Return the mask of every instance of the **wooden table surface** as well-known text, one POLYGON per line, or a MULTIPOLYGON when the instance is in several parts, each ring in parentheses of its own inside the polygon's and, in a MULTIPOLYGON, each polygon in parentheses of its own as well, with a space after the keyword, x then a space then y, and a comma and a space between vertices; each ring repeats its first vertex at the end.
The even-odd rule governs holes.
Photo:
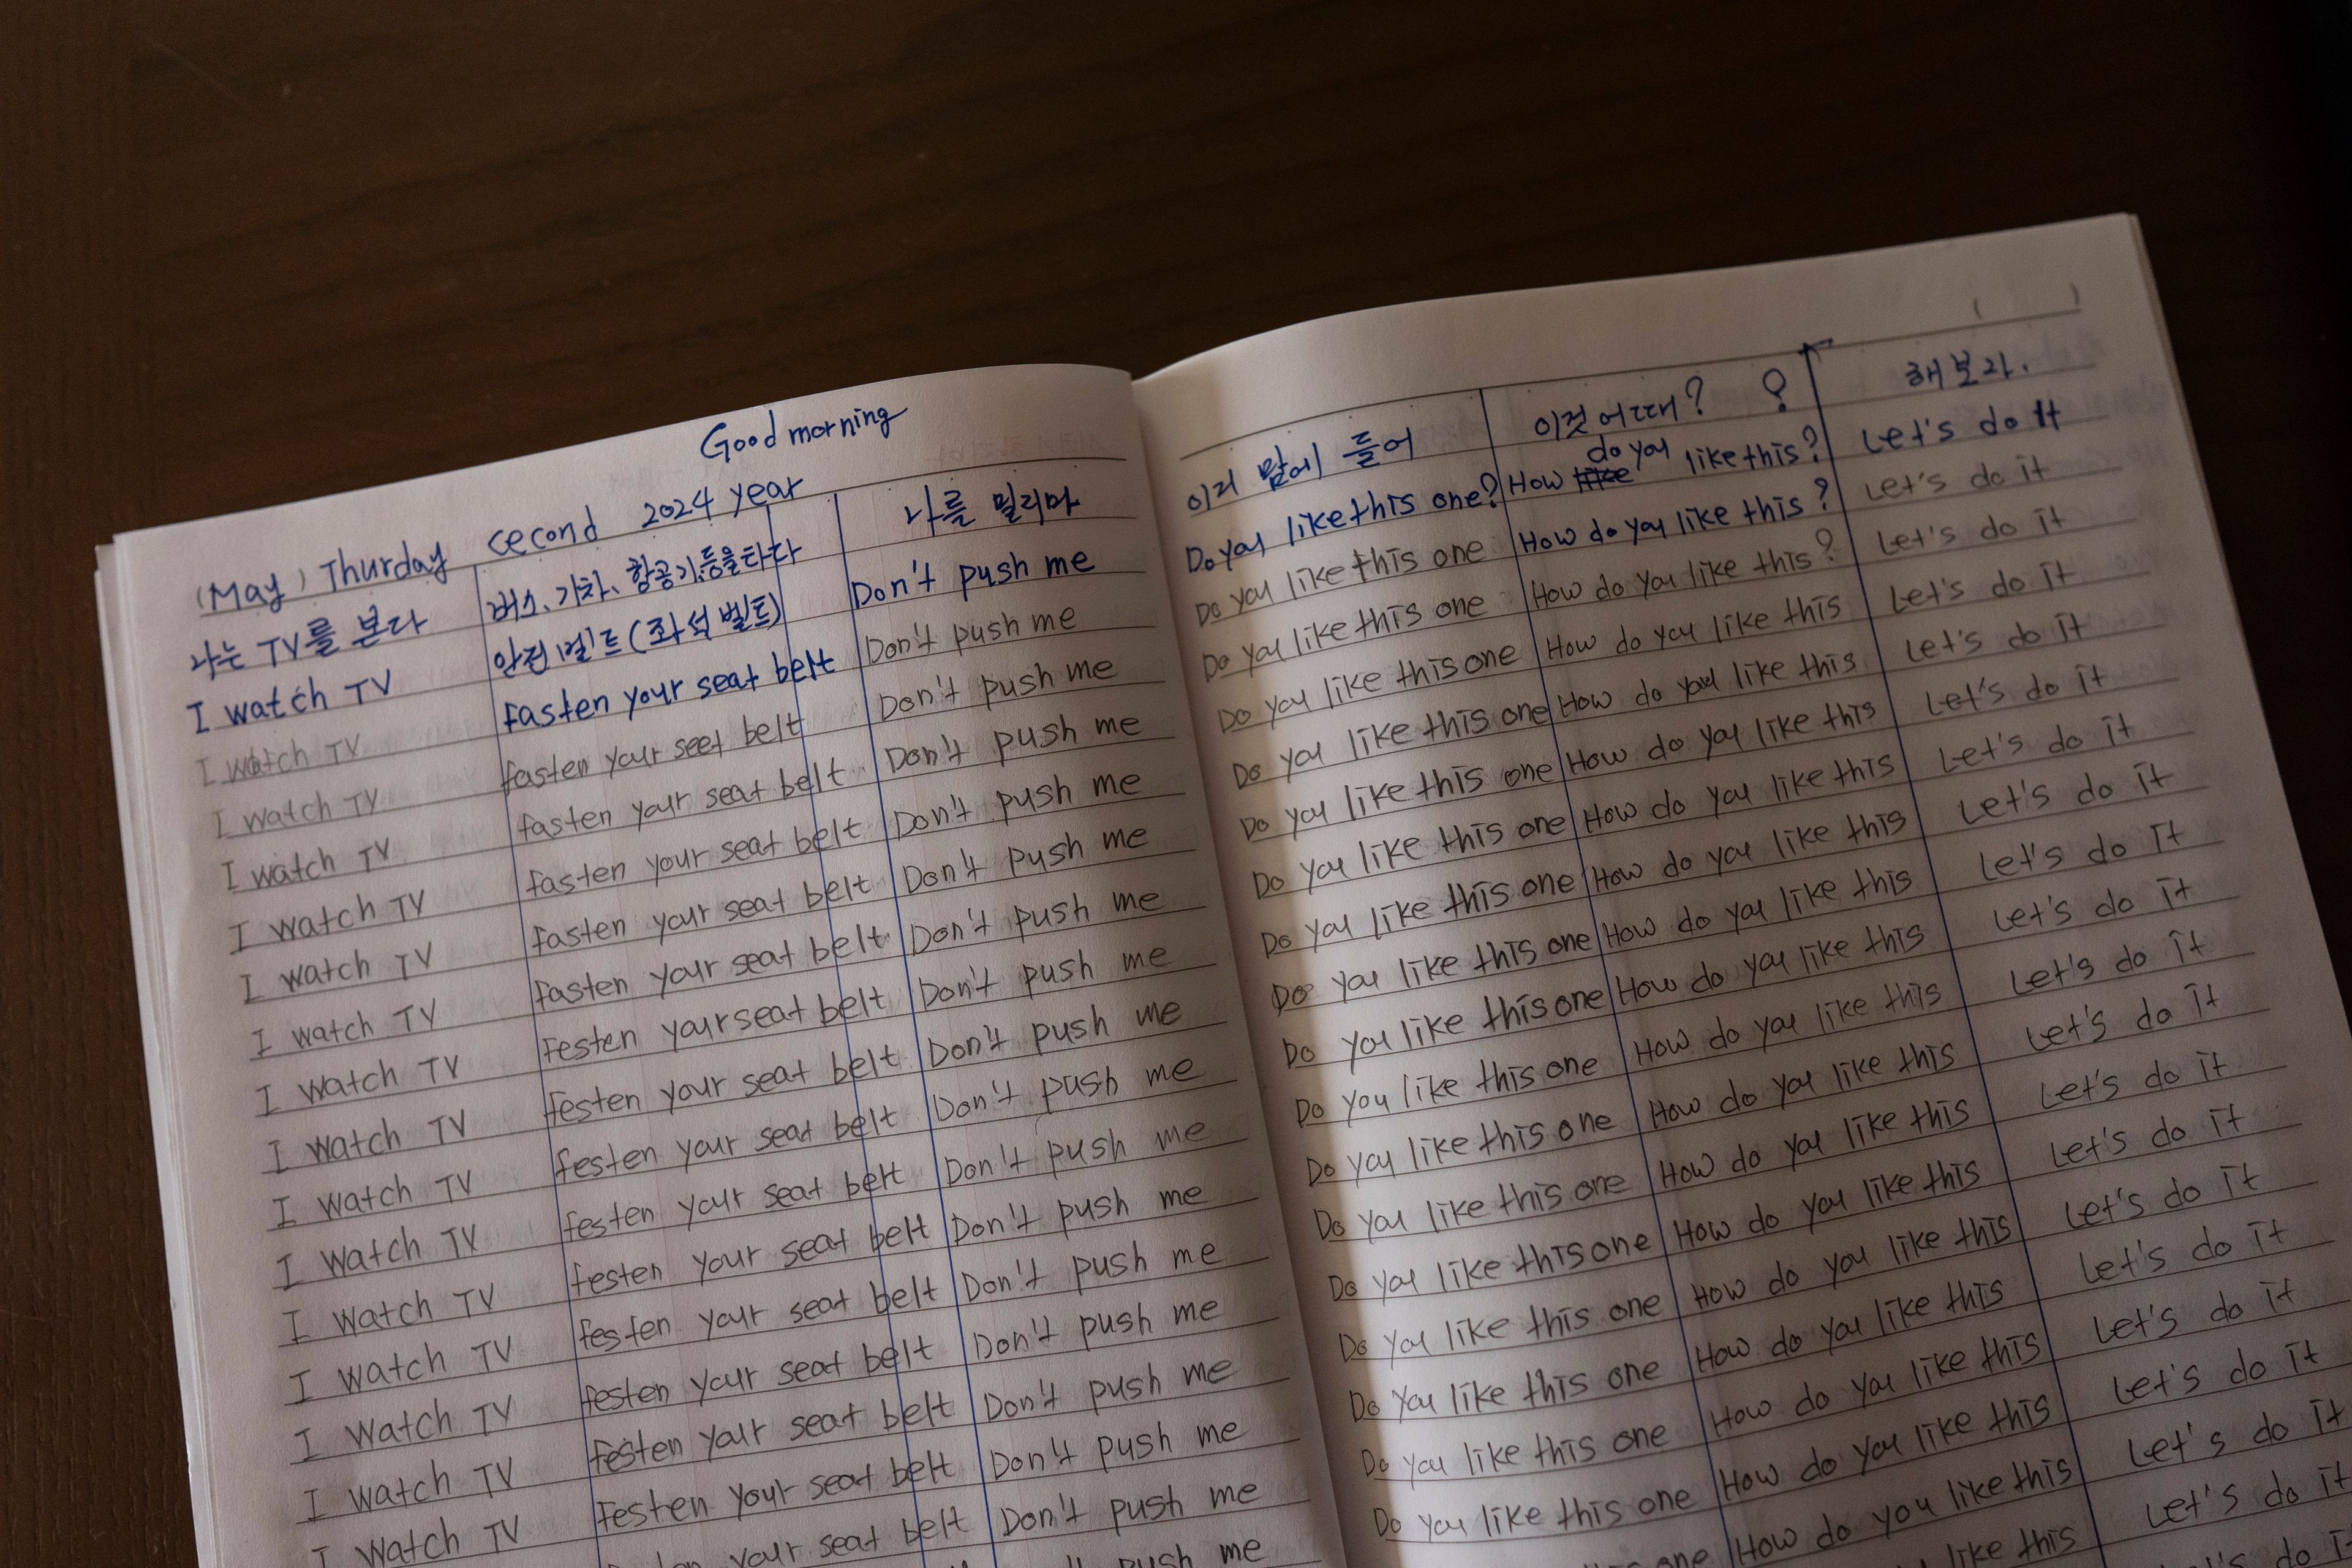
POLYGON ((1235 336, 1331 311, 1416 298, 1760 261, 2130 209, 2141 215, 2273 732, 2341 974, 2352 952, 2352 708, 2344 692, 2352 554, 2335 473, 2347 451, 2345 267, 2303 14, 2233 5, 1287 5, 615 4, 121 4, 116 0, 13 0, 0 18, 0 492, 9 549, 0 845, 0 1558, 12 1564, 194 1561, 89 573, 92 546, 120 530, 366 485, 884 376, 1047 359, 1148 369, 1235 336))

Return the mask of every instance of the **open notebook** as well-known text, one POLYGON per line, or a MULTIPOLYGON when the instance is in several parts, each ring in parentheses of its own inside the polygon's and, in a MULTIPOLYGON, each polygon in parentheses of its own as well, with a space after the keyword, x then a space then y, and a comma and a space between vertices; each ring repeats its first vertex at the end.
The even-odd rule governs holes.
POLYGON ((855 1564, 1225 1565, 2305 1564, 2352 1551, 2352 1281, 2341 1258, 2347 1027, 2280 792, 2137 230, 2122 217, 1823 260, 1407 306, 1303 324, 1152 374, 1045 365, 950 374, 806 398, 381 489, 123 536, 98 571, 195 1516, 207 1563, 333 1568, 486 1561, 645 1568, 855 1564))

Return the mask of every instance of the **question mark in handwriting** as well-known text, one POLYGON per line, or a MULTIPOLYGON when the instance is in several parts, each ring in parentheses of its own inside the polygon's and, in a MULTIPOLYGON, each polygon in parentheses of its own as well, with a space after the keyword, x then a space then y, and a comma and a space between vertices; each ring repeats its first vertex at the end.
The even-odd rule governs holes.
POLYGON ((1787 383, 1786 375, 1777 365, 1767 369, 1761 376, 1761 384, 1768 395, 1776 400, 1778 412, 1787 412, 1787 407, 1784 397, 1787 383))
POLYGON ((1691 399, 1695 416, 1704 417, 1704 411, 1701 402, 1704 385, 1704 380, 1702 376, 1695 374, 1686 381, 1685 390, 1691 399))
MULTIPOLYGON (((1809 449, 1818 447, 1818 435, 1814 426, 1809 424, 1801 426, 1801 437, 1809 449)), ((1811 459, 1817 463, 1820 459, 1819 451, 1815 450, 1811 459)))
POLYGON ((1825 510, 1831 487, 1830 482, 1826 478, 1817 477, 1815 481, 1818 493, 1818 502, 1825 510))

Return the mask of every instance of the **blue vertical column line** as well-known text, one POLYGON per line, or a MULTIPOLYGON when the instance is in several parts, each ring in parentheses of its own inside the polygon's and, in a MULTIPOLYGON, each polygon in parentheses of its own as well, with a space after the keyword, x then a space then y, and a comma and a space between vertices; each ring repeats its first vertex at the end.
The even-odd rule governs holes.
POLYGON ((1732 1542, 1720 1479, 1712 1460, 1712 1447, 1670 1247, 1664 1228, 1654 1168, 1648 1157, 1641 1109, 1633 1088, 1617 997, 1598 920, 1597 902, 1591 885, 1559 731, 1559 716, 1553 707, 1518 542, 1512 527, 1506 487, 1494 438, 1485 389, 1477 394, 1494 476, 1530 638, 1530 647, 1547 712, 1547 730, 1551 739, 1579 863, 1579 872, 1621 1062, 1621 1071, 1643 1166, 1685 1364, 1685 1382, 1691 1393, 1709 1481, 1728 1563, 1738 1563, 1740 1556, 1732 1542))
POLYGON ((1887 704, 1888 712, 1937 916, 2001 1171, 2003 1185, 2017 1231, 2052 1374, 2100 1563, 2105 1565, 2106 1558, 2088 1471, 2083 1460, 2042 1296, 2036 1279, 2029 1236, 2018 1202, 1992 1094, 1978 1039, 1913 773, 1908 758, 1897 706, 1881 643, 1815 373, 1817 353, 1832 340, 1801 344, 1801 353, 1836 498, 1887 704))
MULTIPOLYGON (((798 681, 790 678, 790 668, 796 663, 781 570, 781 549, 773 528, 772 508, 763 508, 777 597, 778 621, 784 638, 788 689, 791 692, 808 795, 814 848, 821 884, 837 1003, 841 1005, 843 1046, 847 1058, 854 1110, 858 1121, 858 1142, 868 1201, 869 1236, 879 1236, 878 1207, 871 1183, 871 1165, 856 1068, 856 1057, 842 981, 830 885, 824 868, 821 825, 817 810, 818 784, 810 752, 798 681)), ((891 1309, 887 1270, 877 1247, 874 1268, 882 1290, 882 1320, 891 1344, 894 1402, 900 1415, 902 1448, 908 1461, 909 1501, 916 1513, 919 1563, 928 1564, 928 1551, 920 1530, 919 1489, 914 1479, 910 1432, 906 1424, 902 1359, 891 1309)))
POLYGON ((583 1477, 591 1504, 592 1546, 597 1563, 602 1563, 600 1522, 595 1501, 586 1405, 572 1300, 551 1120, 547 1116, 544 1058, 535 984, 530 971, 529 941, 522 910, 523 896, 514 837, 510 795, 506 787, 502 732, 495 695, 495 670, 488 641, 488 616, 480 594, 479 565, 470 567, 484 662, 486 693, 490 699, 493 742, 499 763, 501 800, 518 928, 532 1031, 535 1069, 541 1097, 540 1103, 551 1180, 550 1192, 555 1202, 562 1293, 573 1373, 583 1460, 583 1477))
POLYGON ((974 1440, 974 1454, 992 1564, 998 1561, 998 1547, 988 1493, 987 1467, 978 1426, 976 1396, 961 1315, 961 1291, 955 1277, 950 1223, 946 1205, 926 1068, 923 1064, 923 1043, 896 869, 870 698, 866 677, 856 616, 856 586, 851 575, 837 491, 831 497, 845 586, 848 600, 852 636, 877 805, 883 823, 882 839, 909 1009, 908 1017, 931 1160, 935 1195, 940 1220, 959 1353, 967 1390, 968 1424, 974 1440))

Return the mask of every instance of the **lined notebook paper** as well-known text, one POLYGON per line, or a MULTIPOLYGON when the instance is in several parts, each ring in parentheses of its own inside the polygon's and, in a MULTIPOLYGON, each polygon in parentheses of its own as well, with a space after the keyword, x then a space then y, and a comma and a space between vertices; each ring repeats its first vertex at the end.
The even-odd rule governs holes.
POLYGON ((2352 1543, 2340 1183, 2346 1022, 2294 847, 2136 227, 2118 218, 1818 261, 1406 306, 1310 323, 1224 347, 1152 375, 1053 365, 955 374, 804 398, 387 488, 121 537, 98 579, 200 1552, 212 1563, 941 1564, 2259 1564, 2336 1562, 2352 1543))

